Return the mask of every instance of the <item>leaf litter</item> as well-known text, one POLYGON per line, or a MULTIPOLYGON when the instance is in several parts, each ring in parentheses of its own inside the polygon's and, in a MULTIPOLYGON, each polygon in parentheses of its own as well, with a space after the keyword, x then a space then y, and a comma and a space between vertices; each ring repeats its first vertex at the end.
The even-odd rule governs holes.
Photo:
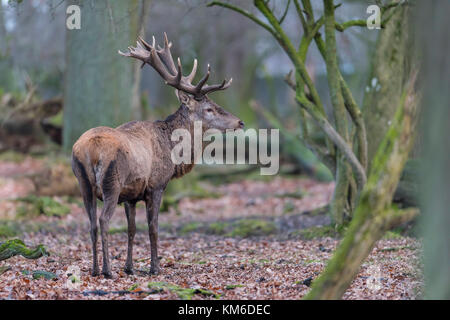
MULTIPOLYGON (((90 276, 92 261, 88 219, 81 205, 69 204, 70 212, 65 216, 41 215, 20 223, 31 227, 23 227, 18 236, 30 248, 42 244, 51 254, 32 261, 18 255, 0 263, 0 299, 251 299, 301 299, 308 291, 332 255, 341 240, 327 232, 317 237, 311 236, 306 241, 297 230, 310 230, 305 227, 326 228, 330 220, 323 214, 313 214, 314 210, 325 206, 331 198, 334 185, 301 177, 295 178, 276 177, 269 181, 237 181, 210 188, 221 197, 202 199, 183 198, 178 204, 178 209, 160 213, 160 237, 159 250, 161 269, 160 275, 149 275, 150 251, 144 210, 141 205, 137 211, 138 232, 134 244, 134 275, 128 275, 123 271, 127 247, 126 222, 123 206, 118 206, 111 222, 111 228, 119 231, 109 233, 113 279, 90 276), (271 222, 269 231, 245 234, 233 231, 236 225, 248 225, 252 220, 271 222), (213 223, 219 232, 210 232, 209 226, 213 223)), ((400 236, 378 241, 345 295, 343 299, 415 299, 421 297, 423 282, 421 259, 422 245, 419 239, 400 236)), ((14 210, 1 202, 29 195, 24 179, 12 176, 23 170, 31 171, 40 164, 35 161, 28 160, 17 168, 10 163, 0 162, 0 207, 14 210)))

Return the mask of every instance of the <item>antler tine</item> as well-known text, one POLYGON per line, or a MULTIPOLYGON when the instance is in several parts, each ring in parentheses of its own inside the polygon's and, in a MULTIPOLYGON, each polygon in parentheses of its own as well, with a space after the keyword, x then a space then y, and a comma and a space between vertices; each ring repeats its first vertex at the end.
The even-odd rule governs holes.
POLYGON ((119 50, 118 51, 119 54, 123 56, 137 58, 135 59, 141 60, 144 64, 149 61, 148 60, 150 57, 150 52, 144 48, 138 43, 136 48, 132 47, 128 47, 128 52, 123 52, 119 50))
POLYGON ((178 67, 176 80, 178 85, 181 84, 182 76, 182 67, 181 60, 178 56, 177 63, 177 65, 178 67))
POLYGON ((231 78, 227 82, 226 78, 220 85, 218 84, 204 87, 202 90, 202 94, 206 94, 210 92, 216 91, 223 90, 227 89, 231 84, 233 79, 231 78))
POLYGON ((127 52, 118 51, 119 54, 127 57, 131 57, 142 61, 144 66, 145 63, 150 64, 160 75, 167 84, 177 89, 193 95, 197 98, 200 98, 210 92, 214 91, 223 90, 229 87, 232 81, 232 78, 228 81, 224 80, 221 84, 211 85, 212 86, 206 85, 210 75, 211 69, 209 63, 206 73, 196 86, 192 84, 197 71, 198 63, 197 59, 195 59, 191 73, 188 76, 184 77, 182 73, 182 66, 180 57, 177 60, 177 65, 175 65, 170 49, 173 44, 169 41, 166 33, 164 33, 164 46, 162 49, 159 45, 157 51, 156 46, 156 41, 154 35, 152 38, 152 43, 151 45, 139 36, 136 47, 129 47, 127 52))
POLYGON ((123 52, 120 50, 118 50, 118 54, 119 54, 126 57, 130 57, 130 56, 129 52, 123 52))
POLYGON ((138 39, 140 42, 145 48, 146 49, 150 51, 150 49, 151 51, 153 47, 154 49, 154 43, 155 45, 154 38, 153 36, 153 46, 152 46, 146 42, 143 38, 139 36, 138 39))
POLYGON ((194 62, 193 67, 191 72, 186 78, 186 79, 190 84, 194 80, 197 70, 197 59, 194 59, 194 62))
POLYGON ((208 79, 210 74, 210 66, 208 63, 207 72, 204 76, 199 82, 196 86, 195 88, 196 94, 196 96, 201 96, 202 88, 204 86, 208 79))
POLYGON ((158 54, 171 73, 176 76, 177 69, 173 60, 172 55, 170 49, 169 41, 168 40, 167 35, 164 31, 164 46, 162 49, 158 50, 158 54))
POLYGON ((165 33, 164 31, 164 46, 167 47, 169 46, 169 41, 167 35, 166 31, 165 33))
POLYGON ((167 70, 163 63, 158 55, 157 51, 153 49, 152 51, 151 49, 151 56, 150 65, 152 65, 155 70, 159 73, 164 80, 165 80, 166 84, 174 85, 175 84, 174 80, 178 77, 171 74, 167 70))

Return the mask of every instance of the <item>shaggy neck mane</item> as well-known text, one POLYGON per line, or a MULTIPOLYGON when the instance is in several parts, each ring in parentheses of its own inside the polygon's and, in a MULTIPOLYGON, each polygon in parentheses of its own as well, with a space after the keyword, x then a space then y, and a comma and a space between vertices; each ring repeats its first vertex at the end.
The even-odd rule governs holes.
POLYGON ((182 104, 175 113, 174 113, 170 115, 163 121, 167 127, 167 128, 171 135, 172 133, 175 129, 183 128, 191 131, 192 127, 193 127, 193 123, 190 121, 188 111, 188 107, 183 104, 182 104))
POLYGON ((193 124, 189 118, 188 107, 182 104, 176 112, 168 116, 162 123, 165 130, 168 135, 168 139, 172 145, 172 147, 179 142, 171 142, 171 136, 174 130, 179 129, 185 129, 190 131, 191 135, 191 163, 187 164, 183 163, 175 166, 174 174, 173 174, 172 178, 179 178, 190 172, 194 166, 194 155, 193 136, 194 138, 193 129, 194 128, 193 124))

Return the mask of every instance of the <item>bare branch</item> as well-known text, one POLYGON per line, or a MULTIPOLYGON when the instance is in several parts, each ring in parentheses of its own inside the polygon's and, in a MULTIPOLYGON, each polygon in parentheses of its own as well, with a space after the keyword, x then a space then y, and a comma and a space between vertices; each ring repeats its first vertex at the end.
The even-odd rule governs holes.
POLYGON ((305 95, 301 96, 296 95, 296 100, 312 117, 329 138, 343 154, 349 162, 353 169, 356 175, 357 179, 358 186, 360 187, 364 186, 367 180, 366 174, 364 169, 347 143, 339 134, 333 127, 325 117, 317 110, 316 106, 307 99, 305 95))
POLYGON ((268 25, 249 12, 236 6, 226 3, 218 1, 213 1, 208 4, 207 3, 207 7, 218 6, 226 8, 232 10, 241 14, 245 16, 261 26, 268 31, 274 35, 276 35, 276 32, 268 25))
POLYGON ((278 21, 280 25, 282 24, 284 20, 287 15, 288 11, 291 1, 292 0, 288 0, 288 2, 286 6, 285 10, 282 16, 279 20, 280 21, 278 21))

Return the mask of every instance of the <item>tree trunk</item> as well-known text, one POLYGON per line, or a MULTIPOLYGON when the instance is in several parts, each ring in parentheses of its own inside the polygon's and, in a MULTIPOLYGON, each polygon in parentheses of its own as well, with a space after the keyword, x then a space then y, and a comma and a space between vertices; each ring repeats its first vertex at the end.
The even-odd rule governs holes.
POLYGON ((7 43, 8 45, 7 33, 5 24, 4 11, 4 7, 1 1, 0 2, 0 39, 2 39, 2 41, 0 41, 0 58, 3 56, 5 56, 7 52, 7 43))
POLYGON ((4 11, 6 6, 0 0, 0 98, 4 92, 12 91, 15 87, 13 83, 13 75, 12 60, 10 56, 9 41, 9 36, 6 27, 5 15, 4 11))
MULTIPOLYGON (((410 55, 411 43, 409 33, 409 6, 405 5, 401 5, 389 10, 395 10, 395 12, 386 25, 385 28, 380 30, 372 62, 372 69, 366 89, 363 105, 363 115, 367 131, 369 169, 377 151, 381 141, 385 135, 393 119, 405 85, 411 72, 411 63, 407 60, 410 55)), ((388 10, 384 15, 391 14, 388 10)))
MULTIPOLYGON (((132 113, 134 119, 143 119, 143 112, 141 102, 140 86, 141 82, 141 64, 137 60, 134 64, 134 76, 132 93, 132 101, 131 105, 132 113)), ((139 0, 139 18, 134 22, 138 24, 135 27, 138 32, 139 36, 145 39, 145 28, 148 20, 149 10, 151 0, 139 0)))
POLYGON ((450 48, 449 36, 450 24, 448 17, 450 10, 450 3, 446 1, 427 1, 418 3, 417 12, 419 18, 416 24, 418 33, 421 41, 420 46, 423 50, 423 73, 421 79, 424 86, 423 110, 424 118, 423 153, 424 161, 421 170, 422 185, 421 196, 423 213, 421 218, 424 246, 425 283, 426 283, 425 297, 431 299, 450 299, 450 238, 448 228, 450 224, 450 216, 449 212, 450 202, 450 109, 450 94, 448 86, 448 77, 450 73, 450 65, 448 59, 450 48))
POLYGON ((135 42, 140 28, 137 23, 139 14, 140 0, 125 1, 89 0, 69 0, 68 5, 75 4, 81 7, 81 30, 66 30, 66 67, 64 97, 64 123, 63 142, 65 150, 70 150, 73 144, 83 132, 93 127, 100 126, 117 126, 132 119, 133 96, 138 90, 133 89, 135 81, 140 81, 135 77, 136 69, 133 63, 117 54, 118 49, 124 49, 135 42))
POLYGON ((413 93, 414 80, 411 82, 408 94, 404 93, 392 124, 383 140, 375 156, 367 184, 364 188, 353 218, 343 240, 321 276, 313 282, 313 287, 305 299, 340 299, 350 285, 352 280, 357 274, 361 265, 370 253, 376 241, 380 239, 387 230, 414 217, 417 213, 417 209, 409 209, 405 211, 392 208, 391 204, 393 195, 414 140, 416 116, 416 100, 413 93))

